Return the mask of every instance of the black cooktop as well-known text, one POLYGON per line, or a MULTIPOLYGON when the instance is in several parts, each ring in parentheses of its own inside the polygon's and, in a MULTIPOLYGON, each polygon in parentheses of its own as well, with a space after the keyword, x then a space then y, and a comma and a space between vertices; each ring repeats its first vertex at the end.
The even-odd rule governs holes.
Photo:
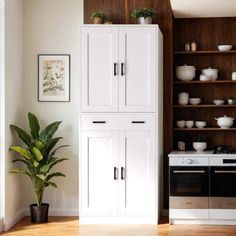
POLYGON ((230 146, 222 145, 216 145, 215 147, 214 145, 213 154, 234 154, 236 153, 236 149, 232 149, 230 146))

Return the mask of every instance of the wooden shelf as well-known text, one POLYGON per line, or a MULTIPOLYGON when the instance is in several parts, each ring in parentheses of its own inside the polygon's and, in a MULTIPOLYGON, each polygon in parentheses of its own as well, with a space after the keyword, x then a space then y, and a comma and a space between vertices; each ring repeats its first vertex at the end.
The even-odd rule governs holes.
POLYGON ((176 51, 175 50, 174 55, 206 55, 210 54, 223 55, 236 55, 236 50, 226 51, 224 52, 216 50, 216 51, 207 50, 205 51, 198 51, 194 52, 190 51, 189 52, 183 51, 176 51))
POLYGON ((226 129, 224 129, 216 127, 207 127, 205 128, 174 128, 174 131, 236 131, 236 128, 235 127, 226 129))
POLYGON ((236 108, 236 105, 227 105, 229 104, 222 105, 206 104, 203 104, 199 105, 175 105, 172 107, 177 108, 236 108))
POLYGON ((221 80, 209 81, 205 81, 195 80, 183 82, 184 81, 176 81, 178 80, 174 81, 174 84, 236 84, 236 80, 221 80))

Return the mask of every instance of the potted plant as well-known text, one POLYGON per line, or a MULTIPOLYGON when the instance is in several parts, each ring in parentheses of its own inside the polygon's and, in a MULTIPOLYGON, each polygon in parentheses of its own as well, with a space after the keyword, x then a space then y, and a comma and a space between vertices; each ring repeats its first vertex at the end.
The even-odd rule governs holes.
POLYGON ((197 152, 201 152, 205 150, 207 148, 207 144, 206 140, 207 140, 206 136, 201 134, 198 134, 193 143, 193 147, 197 152))
POLYGON ((100 11, 95 11, 97 12, 93 12, 90 18, 91 18, 94 24, 103 24, 107 19, 106 15, 102 12, 100 11))
POLYGON ((40 132, 40 127, 39 122, 36 116, 32 113, 28 113, 28 120, 30 129, 30 133, 14 125, 9 125, 18 135, 21 140, 27 147, 15 146, 11 146, 10 149, 21 156, 13 160, 13 163, 20 162, 24 164, 24 167, 15 169, 10 173, 23 174, 27 175, 30 179, 32 183, 35 192, 36 198, 36 204, 30 204, 31 220, 34 223, 41 223, 48 222, 48 214, 49 204, 43 202, 43 194, 46 187, 51 186, 56 188, 57 187, 56 183, 52 182, 52 178, 60 176, 65 177, 64 173, 58 172, 53 172, 53 168, 58 164, 69 159, 67 158, 60 158, 55 155, 58 149, 63 148, 69 145, 61 145, 55 148, 56 144, 63 138, 61 137, 53 137, 58 128, 62 121, 57 121, 52 123, 47 126, 40 132))
POLYGON ((156 11, 154 9, 148 8, 138 8, 133 11, 131 15, 135 18, 136 18, 138 23, 141 24, 150 24, 152 23, 152 19, 156 16, 156 11))

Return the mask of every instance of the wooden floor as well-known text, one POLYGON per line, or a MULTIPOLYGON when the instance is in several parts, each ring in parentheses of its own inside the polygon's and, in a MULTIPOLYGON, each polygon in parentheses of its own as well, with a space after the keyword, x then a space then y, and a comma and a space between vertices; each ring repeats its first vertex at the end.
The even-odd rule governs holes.
POLYGON ((206 236, 210 235, 219 236, 231 236, 236 235, 236 226, 207 226, 185 225, 177 225, 173 226, 168 224, 167 220, 163 220, 159 225, 96 225, 79 225, 79 221, 78 218, 72 217, 54 217, 50 218, 50 222, 46 224, 31 224, 29 218, 25 217, 9 231, 0 235, 15 236, 206 236))

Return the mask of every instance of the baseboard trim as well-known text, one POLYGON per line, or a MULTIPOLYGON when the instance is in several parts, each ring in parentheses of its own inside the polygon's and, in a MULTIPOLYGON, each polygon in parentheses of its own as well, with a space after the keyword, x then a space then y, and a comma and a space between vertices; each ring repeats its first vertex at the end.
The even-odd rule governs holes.
POLYGON ((2 231, 7 231, 18 222, 25 216, 25 209, 20 210, 17 214, 16 214, 14 218, 9 221, 4 221, 2 224, 2 231))

